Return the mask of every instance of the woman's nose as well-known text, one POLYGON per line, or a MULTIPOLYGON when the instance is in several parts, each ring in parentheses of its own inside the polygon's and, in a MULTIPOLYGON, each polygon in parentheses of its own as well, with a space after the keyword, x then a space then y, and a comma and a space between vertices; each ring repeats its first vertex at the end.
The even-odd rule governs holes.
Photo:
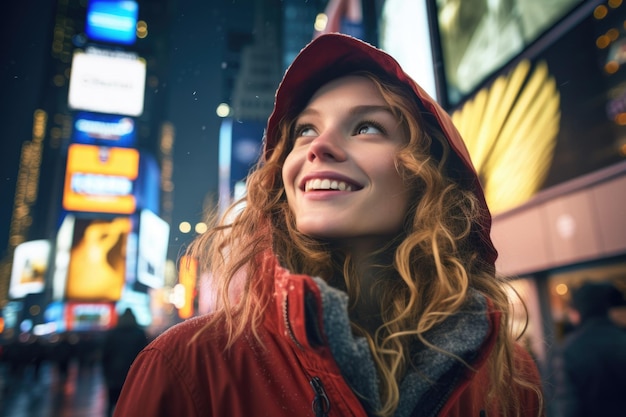
POLYGON ((311 142, 307 154, 307 159, 311 162, 317 159, 321 161, 333 160, 338 161, 342 161, 346 159, 346 153, 344 147, 344 141, 340 132, 333 130, 325 130, 311 142))

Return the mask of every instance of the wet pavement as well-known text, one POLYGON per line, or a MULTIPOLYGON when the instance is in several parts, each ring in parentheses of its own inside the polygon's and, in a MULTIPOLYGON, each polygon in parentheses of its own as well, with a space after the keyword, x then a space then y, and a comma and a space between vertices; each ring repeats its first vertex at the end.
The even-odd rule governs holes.
POLYGON ((69 366, 67 377, 63 378, 53 364, 44 361, 37 376, 32 367, 26 369, 17 376, 9 376, 8 366, 0 367, 0 417, 106 417, 106 390, 104 386, 100 366, 96 364, 89 366, 79 367, 77 363, 73 363, 69 366))

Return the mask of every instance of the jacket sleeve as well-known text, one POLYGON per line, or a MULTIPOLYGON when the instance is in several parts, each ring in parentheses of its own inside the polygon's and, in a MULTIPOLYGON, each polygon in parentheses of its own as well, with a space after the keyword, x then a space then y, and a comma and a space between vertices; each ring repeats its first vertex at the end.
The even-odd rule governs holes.
POLYGON ((520 345, 516 343, 514 355, 515 353, 514 365, 519 376, 537 389, 536 390, 526 387, 517 387, 516 391, 520 402, 522 416, 534 417, 539 416, 545 416, 545 403, 543 399, 543 394, 541 378, 535 361, 526 349, 520 345))
POLYGON ((138 355, 129 371, 118 402, 115 408, 114 417, 170 417, 174 416, 197 417, 211 417, 207 410, 199 410, 196 402, 193 397, 191 388, 183 376, 166 357, 160 350, 149 347, 138 355))

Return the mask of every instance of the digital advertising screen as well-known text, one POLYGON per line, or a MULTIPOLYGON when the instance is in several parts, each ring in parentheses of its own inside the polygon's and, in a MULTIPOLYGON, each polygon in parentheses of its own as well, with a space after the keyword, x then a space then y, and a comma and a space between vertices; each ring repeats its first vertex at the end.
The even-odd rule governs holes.
POLYGON ((178 313, 180 318, 185 319, 191 317, 194 313, 195 309, 194 302, 197 290, 196 285, 198 281, 198 261, 190 256, 182 256, 179 265, 179 282, 174 288, 174 304, 179 309, 178 313))
POLYGON ((440 57, 443 64, 445 91, 444 104, 453 107, 475 91, 483 82, 517 56, 550 30, 554 29, 566 16, 583 3, 600 3, 596 1, 574 0, 513 0, 505 1, 471 0, 437 0, 432 2, 436 16, 436 24, 440 57))
POLYGON ((626 32, 617 29, 623 28, 624 14, 623 8, 605 8, 606 14, 590 13, 530 59, 521 59, 508 71, 500 73, 461 105, 450 116, 463 137, 479 175, 491 213, 496 215, 524 204, 541 191, 622 163, 626 155, 626 72, 620 63, 620 54, 616 52, 626 40, 626 32))
POLYGON ((136 210, 140 210, 147 209, 158 214, 160 208, 161 182, 161 168, 156 158, 149 151, 142 151, 140 155, 139 168, 139 175, 135 183, 136 210))
POLYGON ((218 173, 220 204, 228 204, 234 198, 239 197, 245 193, 245 179, 258 157, 261 151, 263 134, 265 126, 265 122, 246 120, 242 121, 224 118, 220 127, 219 150, 219 168, 218 173), (241 190, 235 196, 235 190, 241 190))
POLYGON ((74 128, 72 132, 72 142, 86 144, 103 146, 124 147, 132 147, 136 145, 136 124, 133 118, 128 116, 110 115, 87 112, 77 112, 74 116, 74 128))
POLYGON ((138 16, 138 4, 136 1, 124 0, 89 0, 87 11, 85 30, 87 36, 90 40, 127 45, 131 45, 135 43, 136 39, 136 27, 138 16))
POLYGON ((406 0, 385 0, 382 6, 379 27, 379 43, 381 48, 395 58, 409 75, 433 98, 438 99, 437 94, 432 48, 432 41, 429 26, 428 10, 424 1, 406 0))
POLYGON ((138 57, 133 54, 90 48, 86 51, 78 50, 74 52, 71 69, 68 98, 68 105, 73 110, 82 110, 110 114, 115 114, 138 117, 142 115, 144 107, 146 72, 146 61, 142 58, 138 57))
POLYGON ((57 231, 54 249, 54 269, 52 272, 52 299, 56 301, 62 301, 65 297, 65 289, 67 281, 67 276, 70 257, 70 251, 72 247, 74 231, 74 227, 76 219, 73 214, 67 214, 60 219, 60 224, 57 231))
POLYGON ((63 208, 68 211, 129 214, 134 212, 136 207, 136 199, 134 193, 134 183, 137 178, 139 170, 139 151, 135 149, 77 144, 71 144, 68 151, 64 190, 62 202, 63 208))
POLYGON ((53 301, 47 305, 44 314, 44 321, 46 326, 50 331, 50 333, 57 332, 59 333, 67 330, 67 323, 65 313, 65 303, 58 301, 53 301))
POLYGON ((164 285, 170 227, 168 223, 162 219, 150 210, 142 210, 140 214, 138 241, 137 280, 142 284, 152 288, 160 288, 164 285))
POLYGON ((91 303, 67 302, 66 309, 67 331, 100 331, 110 329, 114 321, 115 313, 114 305, 110 303, 91 303))
POLYGON ((19 321, 20 321, 24 303, 21 301, 14 300, 6 303, 2 310, 2 317, 4 321, 4 329, 3 333, 15 332, 18 327, 19 321))
POLYGON ((65 299, 70 300, 95 301, 116 301, 120 299, 126 282, 126 259, 127 255, 126 246, 128 237, 133 227, 131 217, 117 217, 112 219, 99 219, 79 218, 75 219, 71 246, 69 250, 69 260, 67 268, 67 280, 65 286, 65 299))
POLYGON ((9 292, 9 296, 14 299, 21 298, 28 294, 43 292, 45 283, 45 277, 48 266, 51 247, 50 241, 46 240, 35 240, 22 243, 15 247, 11 276, 9 292))

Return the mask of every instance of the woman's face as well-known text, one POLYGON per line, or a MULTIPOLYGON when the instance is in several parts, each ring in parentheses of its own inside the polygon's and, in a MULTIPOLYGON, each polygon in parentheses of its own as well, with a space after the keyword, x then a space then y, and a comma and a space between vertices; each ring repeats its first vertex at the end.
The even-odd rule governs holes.
POLYGON ((294 214, 298 230, 306 235, 335 242, 347 248, 357 248, 376 249, 401 230, 409 199, 409 191, 403 182, 394 164, 396 154, 400 146, 406 142, 402 129, 378 90, 372 81, 362 76, 346 76, 329 82, 318 90, 296 120, 292 150, 286 158, 282 171, 289 206, 294 214))

